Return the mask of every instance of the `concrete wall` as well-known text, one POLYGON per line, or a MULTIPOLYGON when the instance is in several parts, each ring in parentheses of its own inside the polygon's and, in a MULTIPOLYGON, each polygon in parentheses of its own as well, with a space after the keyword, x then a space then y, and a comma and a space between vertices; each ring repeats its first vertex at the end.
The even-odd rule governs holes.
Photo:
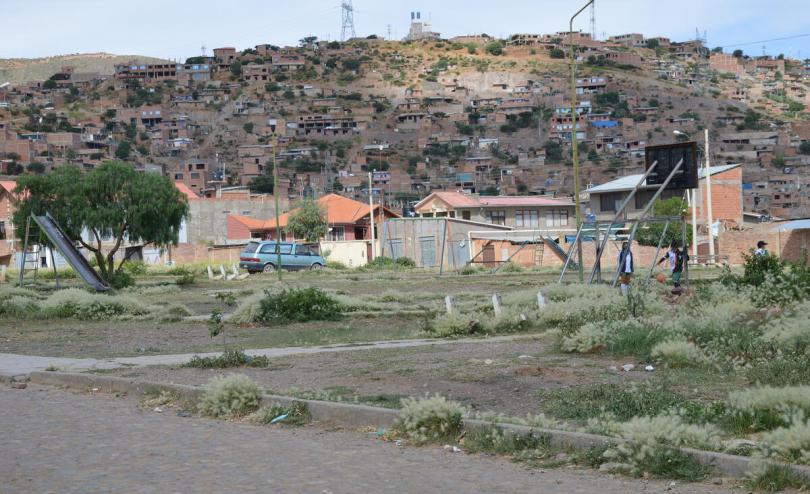
POLYGON ((420 267, 438 269, 442 263, 445 269, 457 269, 465 266, 472 257, 468 232, 477 231, 497 232, 509 230, 501 227, 456 219, 438 218, 401 218, 385 221, 380 230, 380 251, 383 256, 392 258, 407 257, 413 260, 420 267))
MULTIPOLYGON (((228 266, 234 264, 238 264, 243 245, 236 245, 224 247, 210 247, 204 244, 182 244, 176 247, 172 247, 170 255, 172 261, 176 264, 183 264, 203 262, 213 264, 222 264, 228 266)), ((169 252, 164 252, 163 256, 167 261, 169 258, 169 252)))
POLYGON ((228 214, 240 215, 263 220, 275 216, 275 211, 273 201, 223 200, 197 200, 189 202, 190 212, 186 226, 187 240, 188 244, 194 244, 210 242, 216 244, 226 244, 228 240, 227 226, 227 218, 228 214))
POLYGON ((758 241, 762 240, 768 243, 767 248, 770 254, 775 255, 782 259, 797 262, 805 261, 810 245, 810 230, 798 230, 790 232, 777 232, 778 223, 763 223, 741 231, 720 231, 717 240, 717 252, 722 255, 728 255, 730 264, 735 265, 743 263, 742 254, 746 253, 755 248, 758 241))
POLYGON ((368 264, 368 251, 371 241, 359 240, 356 241, 322 241, 320 244, 321 252, 325 253, 329 250, 329 255, 325 258, 329 261, 339 262, 349 267, 358 267, 368 264))

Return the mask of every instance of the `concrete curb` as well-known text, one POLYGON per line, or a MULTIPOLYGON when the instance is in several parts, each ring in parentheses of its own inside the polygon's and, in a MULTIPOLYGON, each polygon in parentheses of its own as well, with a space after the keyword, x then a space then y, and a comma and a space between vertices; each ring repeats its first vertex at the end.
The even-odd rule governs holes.
MULTIPOLYGON (((30 383, 88 391, 95 389, 104 393, 125 393, 137 396, 150 392, 166 391, 175 393, 183 400, 197 400, 202 393, 202 388, 186 385, 157 383, 110 376, 54 372, 31 372, 30 383)), ((395 425, 399 414, 398 410, 373 407, 364 405, 299 399, 286 396, 262 395, 262 404, 278 403, 283 405, 299 402, 306 403, 314 421, 329 423, 345 427, 356 428, 371 426, 391 428, 395 425)), ((569 431, 543 429, 511 424, 495 423, 468 418, 464 423, 466 428, 477 429, 494 426, 522 435, 531 433, 548 435, 552 446, 579 450, 611 444, 619 444, 627 441, 619 438, 569 431)), ((680 447, 681 451, 691 456, 704 465, 714 468, 718 473, 733 477, 743 477, 756 460, 752 458, 680 447)), ((769 464, 787 466, 810 482, 810 467, 783 464, 768 461, 769 464)), ((0 377, 0 381, 10 382, 11 378, 0 377)))

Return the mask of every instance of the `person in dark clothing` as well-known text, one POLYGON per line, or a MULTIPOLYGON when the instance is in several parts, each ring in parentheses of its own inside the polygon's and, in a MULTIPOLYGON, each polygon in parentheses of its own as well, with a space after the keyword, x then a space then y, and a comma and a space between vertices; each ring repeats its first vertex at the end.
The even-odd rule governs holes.
POLYGON ((629 286, 631 282, 634 271, 634 261, 632 252, 630 249, 628 242, 623 242, 621 253, 620 251, 618 261, 620 277, 620 287, 623 295, 628 295, 629 291, 629 286))

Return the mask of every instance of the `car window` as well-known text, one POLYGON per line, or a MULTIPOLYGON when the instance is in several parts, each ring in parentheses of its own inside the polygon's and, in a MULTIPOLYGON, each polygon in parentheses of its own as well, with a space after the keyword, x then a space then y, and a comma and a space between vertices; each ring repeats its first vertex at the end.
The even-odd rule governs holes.
POLYGON ((296 245, 296 255, 305 256, 309 256, 311 255, 310 251, 308 247, 304 245, 296 245))
POLYGON ((249 242, 245 247, 243 252, 248 253, 255 253, 258 246, 259 246, 259 242, 249 242))
POLYGON ((278 245, 282 254, 290 254, 292 245, 286 244, 281 244, 269 243, 262 246, 260 253, 265 254, 277 254, 276 246, 278 245))

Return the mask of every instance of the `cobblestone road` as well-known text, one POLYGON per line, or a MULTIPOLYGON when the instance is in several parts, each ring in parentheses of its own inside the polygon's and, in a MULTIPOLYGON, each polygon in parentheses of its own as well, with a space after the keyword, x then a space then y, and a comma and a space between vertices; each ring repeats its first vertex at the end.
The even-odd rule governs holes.
MULTIPOLYGON (((441 448, 398 447, 357 432, 334 432, 311 427, 296 429, 275 429, 177 416, 174 412, 158 413, 139 409, 132 399, 74 394, 66 391, 34 386, 18 391, 5 384, 0 386, 0 493, 268 493, 479 493, 600 493, 667 492, 668 482, 647 482, 611 477, 597 472, 566 469, 533 471, 504 460, 444 452, 441 448)), ((677 484, 668 493, 706 493, 729 492, 728 488, 707 484, 677 484)))

